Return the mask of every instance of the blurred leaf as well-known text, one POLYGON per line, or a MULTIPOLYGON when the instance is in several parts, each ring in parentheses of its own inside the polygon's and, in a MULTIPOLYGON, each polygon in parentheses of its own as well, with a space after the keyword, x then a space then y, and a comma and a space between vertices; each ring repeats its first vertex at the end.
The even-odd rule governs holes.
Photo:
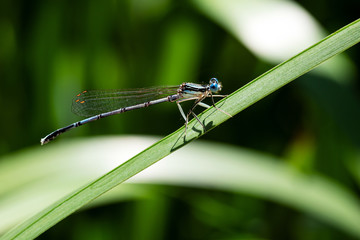
MULTIPOLYGON (((203 13, 223 27, 233 35, 249 49, 256 56, 271 63, 276 64, 292 56, 318 41, 326 35, 326 32, 315 19, 300 5, 296 1, 273 0, 193 0, 194 3, 203 13)), ((324 64, 315 71, 337 81, 342 82, 350 81, 355 73, 355 68, 351 62, 344 56, 339 56, 324 64)))
POLYGON ((193 0, 193 2, 209 17, 218 23, 242 42, 255 54, 260 58, 275 63, 285 60, 310 45, 315 43, 321 39, 326 35, 314 18, 300 5, 294 1, 272 0, 193 0))
POLYGON ((71 113, 70 109, 71 105, 71 100, 75 95, 79 93, 81 89, 80 81, 85 79, 85 65, 82 53, 74 51, 67 51, 66 49, 60 48, 54 58, 52 83, 50 89, 50 94, 52 102, 53 102, 51 110, 52 111, 50 116, 55 116, 56 122, 70 122, 76 120, 75 116, 71 113), (72 86, 72 91, 69 91, 69 86, 72 86), (67 108, 62 107, 66 104, 67 108))
POLYGON ((169 24, 165 34, 164 40, 160 61, 156 85, 162 86, 165 85, 177 85, 182 82, 188 82, 192 79, 196 78, 196 70, 199 64, 201 48, 201 30, 198 25, 185 19, 179 19, 169 24))
MULTIPOLYGON (((66 196, 37 214, 33 217, 4 235, 4 239, 13 238, 34 238, 67 216, 92 200, 96 198, 173 152, 202 135, 203 131, 197 122, 193 120, 189 123, 186 138, 184 135, 184 126, 116 168, 94 181, 74 192, 66 196)), ((309 71, 328 59, 342 52, 360 41, 360 21, 358 20, 341 29, 308 49, 285 62, 277 66, 235 92, 217 104, 221 109, 233 115, 241 111, 300 76, 309 71)), ((228 116, 214 108, 210 108, 199 115, 209 130, 228 120, 228 116)), ((343 222, 342 226, 351 232, 360 236, 358 225, 358 221, 347 220, 343 222)), ((337 205, 333 205, 326 202, 322 204, 330 208, 334 207, 335 212, 339 215, 344 215, 346 218, 351 219, 352 211, 344 213, 335 208, 337 205)), ((230 186, 244 183, 241 182, 233 182, 233 179, 227 178, 227 174, 221 173, 225 180, 230 186)), ((315 187, 327 189, 328 187, 321 182, 315 181, 310 181, 315 187)), ((285 182, 285 189, 284 193, 291 190, 294 186, 285 182)), ((334 190, 337 196, 344 196, 343 192, 339 190, 334 190)), ((334 219, 330 215, 325 215, 324 218, 336 220, 338 216, 334 219)), ((348 196, 339 200, 342 202, 352 198, 348 196)), ((314 195, 317 191, 310 190, 309 194, 314 195)), ((294 201, 299 200, 293 196, 288 196, 294 201)), ((217 159, 222 159, 224 155, 217 155, 217 159)), ((318 205, 314 211, 319 210, 322 205, 318 205)), ((220 162, 217 168, 223 167, 220 162)), ((65 157, 64 153, 57 154, 65 157)), ((237 170, 235 174, 241 176, 237 170)), ((262 187, 264 191, 270 189, 262 187)), ((297 204, 307 203, 302 201, 297 204)), ((231 169, 229 169, 229 176, 231 173, 231 169)), ((317 206, 312 201, 313 206, 317 206)), ((282 181, 276 181, 277 184, 282 181)), ((214 173, 210 172, 209 176, 214 173)), ((267 194, 272 194, 272 191, 267 194)))
POLYGON ((317 139, 316 154, 316 169, 320 170, 328 176, 329 176, 350 184, 354 181, 349 176, 349 172, 357 179, 355 170, 349 167, 349 171, 340 171, 339 167, 345 166, 347 162, 358 161, 356 155, 360 148, 360 138, 359 134, 360 130, 360 100, 353 88, 339 84, 339 83, 316 77, 301 80, 298 85, 302 90, 308 113, 307 121, 312 122, 315 127, 314 131, 317 139))
MULTIPOLYGON (((310 214, 347 232, 360 236, 358 225, 360 218, 360 205, 356 197, 343 187, 336 183, 315 174, 309 175, 298 172, 276 158, 244 149, 215 143, 198 141, 175 153, 153 166, 136 175, 127 184, 119 186, 95 201, 92 205, 118 201, 130 198, 145 198, 148 190, 145 186, 134 184, 163 184, 203 188, 247 194, 282 203, 310 214)), ((71 192, 85 183, 105 173, 118 164, 125 162, 129 155, 139 151, 156 140, 148 137, 133 137, 111 138, 107 137, 68 142, 46 149, 40 148, 32 149, 7 157, 0 169, 0 182, 12 180, 11 186, 4 186, 0 189, 2 198, 0 207, 1 231, 21 220, 37 212, 42 208, 50 204, 60 196, 71 192), (64 160, 63 155, 69 156, 64 160)), ((152 206, 149 210, 145 204, 146 211, 151 211, 152 206)), ((153 204, 159 204, 156 200, 153 204)))

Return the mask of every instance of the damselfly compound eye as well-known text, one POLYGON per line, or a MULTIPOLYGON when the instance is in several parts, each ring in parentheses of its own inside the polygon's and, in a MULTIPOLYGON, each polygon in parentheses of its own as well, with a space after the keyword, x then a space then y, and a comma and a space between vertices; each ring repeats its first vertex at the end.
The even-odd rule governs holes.
POLYGON ((211 78, 209 84, 211 92, 215 93, 221 90, 222 87, 217 78, 211 78))

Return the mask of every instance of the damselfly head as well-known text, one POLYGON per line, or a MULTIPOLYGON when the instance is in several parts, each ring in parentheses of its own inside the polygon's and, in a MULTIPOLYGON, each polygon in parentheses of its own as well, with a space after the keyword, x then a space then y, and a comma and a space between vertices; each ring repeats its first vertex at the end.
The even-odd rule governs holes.
POLYGON ((210 89, 212 93, 217 93, 215 92, 221 91, 222 87, 222 85, 218 80, 217 78, 211 78, 209 83, 210 89))

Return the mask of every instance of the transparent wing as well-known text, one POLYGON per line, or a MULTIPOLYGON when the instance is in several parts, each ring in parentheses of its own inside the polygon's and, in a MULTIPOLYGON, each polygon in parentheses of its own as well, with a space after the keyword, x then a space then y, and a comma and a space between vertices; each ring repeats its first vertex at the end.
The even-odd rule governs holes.
POLYGON ((172 86, 168 87, 161 87, 145 88, 122 90, 94 90, 84 91, 74 97, 72 104, 72 112, 80 116, 86 117, 96 115, 102 113, 107 112, 126 107, 135 105, 162 98, 167 96, 176 94, 179 86, 172 86))

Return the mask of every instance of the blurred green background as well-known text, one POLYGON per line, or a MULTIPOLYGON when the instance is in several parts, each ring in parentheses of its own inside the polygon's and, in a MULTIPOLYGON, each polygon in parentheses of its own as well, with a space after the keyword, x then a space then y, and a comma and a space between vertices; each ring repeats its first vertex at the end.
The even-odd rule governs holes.
MULTIPOLYGON (((71 98, 84 89, 130 88, 181 84, 183 82, 208 82, 209 78, 216 77, 223 83, 223 94, 229 94, 282 61, 294 55, 334 31, 359 18, 360 2, 356 0, 288 1, 195 0, 181 1, 160 0, 88 1, 16 1, 1 0, 0 8, 0 106, 2 110, 0 129, 0 161, 6 162, 7 156, 40 148, 40 138, 54 130, 82 119, 71 112, 71 98), (267 25, 266 18, 276 14, 299 19, 304 28, 293 27, 290 22, 282 29, 259 29, 258 38, 249 38, 259 25, 267 25), (269 42, 273 38, 278 44, 294 32, 306 38, 289 52, 284 45, 274 52, 269 42), (305 15, 305 19, 289 11, 293 8, 305 15), (263 10, 269 15, 262 19, 256 14, 263 10), (308 29, 315 29, 311 35, 308 29)), ((360 165, 360 122, 359 75, 360 53, 358 45, 320 68, 305 75, 234 117, 201 138, 248 149, 278 158, 284 164, 302 173, 320 176, 330 180, 348 191, 359 205, 360 165)), ((283 239, 355 239, 354 235, 303 212, 276 201, 251 195, 203 188, 149 185, 147 190, 152 192, 151 200, 131 200, 102 205, 73 214, 39 237, 39 239, 283 239)), ((80 137, 90 138, 100 135, 142 134, 164 136, 182 126, 183 120, 175 104, 163 104, 105 119, 79 128, 63 135, 50 144, 55 145, 80 137)), ((7 198, 4 192, 0 197, 7 198)))

